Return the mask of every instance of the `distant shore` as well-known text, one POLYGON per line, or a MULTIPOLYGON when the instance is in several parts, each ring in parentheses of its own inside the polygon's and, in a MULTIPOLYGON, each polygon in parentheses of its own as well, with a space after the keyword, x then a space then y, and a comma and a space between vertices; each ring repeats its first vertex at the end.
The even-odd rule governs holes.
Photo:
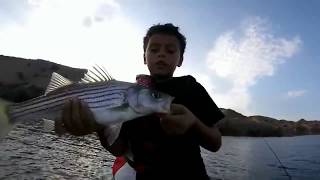
POLYGON ((247 117, 231 109, 221 109, 224 113, 226 117, 217 124, 223 136, 237 136, 260 137, 280 137, 289 136, 312 135, 320 135, 320 121, 312 120, 314 121, 309 121, 302 119, 296 122, 292 121, 282 120, 278 120, 273 118, 262 116, 251 116, 247 117))
MULTIPOLYGON (((79 81, 87 71, 86 69, 81 69, 69 67, 44 60, 34 60, 0 55, 0 98, 15 102, 20 102, 42 95, 45 91, 53 72, 57 72, 73 81, 79 81)), ((274 118, 262 116, 245 116, 231 109, 227 109, 221 108, 226 117, 217 123, 223 136, 237 136, 260 137, 278 137, 287 136, 310 135, 320 134, 320 121, 315 120, 311 121, 302 119, 296 122, 285 120, 279 120, 274 118)))

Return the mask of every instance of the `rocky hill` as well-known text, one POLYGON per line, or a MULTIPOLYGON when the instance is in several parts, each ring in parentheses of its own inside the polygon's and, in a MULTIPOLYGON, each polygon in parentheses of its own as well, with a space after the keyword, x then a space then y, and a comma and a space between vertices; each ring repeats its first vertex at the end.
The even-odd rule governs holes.
POLYGON ((218 126, 223 135, 230 136, 252 136, 257 137, 280 136, 288 136, 305 135, 320 134, 320 121, 307 121, 303 119, 296 122, 292 121, 284 120, 280 120, 268 117, 262 116, 245 116, 231 109, 221 109, 226 117, 218 123, 218 126))
POLYGON ((9 100, 16 102, 20 102, 28 99, 36 97, 43 94, 49 82, 52 73, 56 72, 74 81, 79 81, 83 77, 87 70, 68 67, 48 61, 42 60, 35 60, 27 59, 5 56, 0 55, 0 97, 9 100))
MULTIPOLYGON (((88 70, 68 67, 44 60, 33 60, 0 55, 0 97, 15 102, 20 102, 43 94, 49 82, 52 72, 56 72, 74 81, 79 81, 88 70)), ((221 109, 226 116, 225 118, 218 123, 218 125, 223 135, 236 136, 290 136, 299 135, 320 134, 320 121, 307 121, 303 119, 297 122, 282 120, 278 120, 273 118, 262 116, 245 116, 231 109, 221 109)))

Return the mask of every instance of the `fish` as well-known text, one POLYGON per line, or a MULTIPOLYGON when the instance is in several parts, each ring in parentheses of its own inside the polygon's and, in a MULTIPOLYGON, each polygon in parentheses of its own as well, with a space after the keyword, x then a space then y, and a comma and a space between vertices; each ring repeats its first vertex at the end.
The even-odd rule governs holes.
MULTIPOLYGON (((86 73, 80 82, 74 82, 53 71, 51 78, 44 95, 19 103, 12 103, 2 100, 0 102, 0 137, 5 137, 16 124, 25 121, 30 121, 43 120, 49 124, 48 121, 54 122, 56 120, 61 118, 64 104, 69 100, 75 98, 87 103, 88 107, 92 112, 95 120, 97 124, 107 127, 112 134, 108 140, 111 145, 118 136, 122 125, 124 122, 155 113, 164 114, 169 113, 171 104, 174 98, 168 94, 134 83, 116 80, 106 72, 105 68, 97 66, 90 70, 86 73)), ((50 128, 52 129, 52 125, 45 125, 50 128)))

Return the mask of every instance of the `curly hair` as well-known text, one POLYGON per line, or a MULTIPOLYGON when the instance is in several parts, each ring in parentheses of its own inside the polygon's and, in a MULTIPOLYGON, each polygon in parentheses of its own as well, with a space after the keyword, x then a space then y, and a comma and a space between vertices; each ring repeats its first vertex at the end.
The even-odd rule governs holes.
POLYGON ((186 45, 186 39, 184 35, 179 32, 179 27, 175 26, 174 25, 170 23, 165 23, 167 24, 159 24, 151 26, 148 30, 144 38, 143 39, 143 48, 145 53, 149 40, 153 34, 161 34, 172 35, 176 37, 178 39, 180 47, 180 55, 182 58, 185 51, 186 45))

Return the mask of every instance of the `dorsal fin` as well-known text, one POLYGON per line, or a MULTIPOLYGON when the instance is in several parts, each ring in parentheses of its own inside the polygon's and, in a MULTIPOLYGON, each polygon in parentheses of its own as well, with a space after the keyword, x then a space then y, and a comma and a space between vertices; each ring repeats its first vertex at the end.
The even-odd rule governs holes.
POLYGON ((48 86, 47 87, 46 92, 45 90, 45 95, 46 95, 51 92, 59 88, 72 84, 73 82, 70 80, 55 72, 53 72, 51 78, 51 79, 48 86))
POLYGON ((103 82, 113 80, 115 79, 111 77, 106 70, 106 69, 97 65, 94 65, 92 69, 87 71, 87 72, 84 76, 84 78, 82 78, 82 82, 85 83, 103 82))

